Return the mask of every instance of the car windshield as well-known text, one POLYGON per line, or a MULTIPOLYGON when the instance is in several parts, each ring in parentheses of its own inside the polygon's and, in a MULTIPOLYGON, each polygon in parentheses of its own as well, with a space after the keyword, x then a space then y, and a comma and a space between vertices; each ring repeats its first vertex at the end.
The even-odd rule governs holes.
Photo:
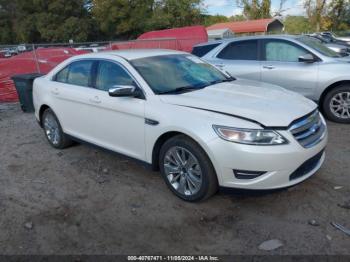
POLYGON ((156 94, 168 94, 172 93, 174 94, 198 90, 207 86, 218 83, 235 80, 225 75, 214 67, 208 64, 197 57, 187 54, 183 55, 168 55, 148 57, 134 60, 130 62, 134 67, 142 76, 156 94))
POLYGON ((319 41, 316 40, 311 37, 305 36, 298 38, 299 41, 311 48, 317 51, 323 55, 329 57, 340 57, 342 56, 330 49, 319 41))

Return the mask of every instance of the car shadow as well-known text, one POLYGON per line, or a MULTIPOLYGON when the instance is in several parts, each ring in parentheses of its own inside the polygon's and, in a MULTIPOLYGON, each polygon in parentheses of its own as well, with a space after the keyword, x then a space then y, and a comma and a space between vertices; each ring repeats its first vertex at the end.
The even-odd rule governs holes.
POLYGON ((270 195, 275 194, 286 191, 292 187, 283 188, 279 189, 261 190, 254 190, 244 189, 232 188, 220 187, 218 194, 220 195, 227 196, 242 198, 257 197, 264 197, 270 195))

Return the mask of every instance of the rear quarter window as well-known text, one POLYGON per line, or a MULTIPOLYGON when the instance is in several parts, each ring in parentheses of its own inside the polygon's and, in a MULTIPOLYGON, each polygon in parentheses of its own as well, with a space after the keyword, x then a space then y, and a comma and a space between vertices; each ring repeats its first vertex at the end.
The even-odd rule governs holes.
POLYGON ((217 57, 222 59, 233 60, 258 60, 258 41, 256 40, 248 40, 246 41, 241 41, 233 42, 228 45, 219 53, 217 57))
POLYGON ((67 67, 63 69, 58 73, 57 74, 55 78, 55 81, 63 83, 66 83, 67 81, 69 69, 69 67, 67 67))
POLYGON ((92 83, 92 69, 95 62, 90 60, 83 60, 81 61, 77 61, 73 62, 67 66, 57 73, 53 79, 55 81, 59 82, 64 83, 81 86, 90 87, 92 83))
POLYGON ((93 61, 80 61, 76 62, 73 62, 69 67, 69 72, 67 80, 68 83, 74 85, 83 86, 87 87, 91 85, 92 72, 91 72, 93 64, 93 61))
POLYGON ((192 53, 194 55, 200 57, 202 57, 218 46, 220 45, 220 43, 216 43, 214 44, 210 44, 201 46, 197 46, 193 48, 192 53))

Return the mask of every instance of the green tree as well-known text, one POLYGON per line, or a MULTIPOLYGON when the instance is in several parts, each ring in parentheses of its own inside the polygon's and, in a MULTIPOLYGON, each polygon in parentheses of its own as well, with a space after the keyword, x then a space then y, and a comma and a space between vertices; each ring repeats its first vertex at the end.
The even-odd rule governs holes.
POLYGON ((92 0, 92 12, 94 17, 97 21, 102 32, 111 38, 115 38, 119 37, 126 38, 133 38, 146 31, 191 25, 200 23, 202 19, 200 4, 202 0, 124 0, 92 0))
POLYGON ((202 16, 201 13, 200 4, 203 0, 161 0, 163 1, 158 1, 157 8, 154 16, 158 16, 158 15, 164 19, 162 27, 168 28, 173 27, 179 27, 192 25, 196 24, 200 24, 202 16))
POLYGON ((271 0, 262 0, 261 5, 260 3, 261 7, 261 18, 270 18, 271 16, 271 12, 270 14, 271 8, 271 0))
POLYGON ((231 21, 235 21, 233 22, 238 21, 243 21, 248 19, 242 14, 238 14, 233 16, 232 16, 228 19, 231 21))
POLYGON ((12 23, 13 15, 15 8, 15 6, 13 2, 9 2, 6 0, 0 0, 0 44, 8 44, 13 42, 14 36, 12 27, 12 23))
POLYGON ((322 18, 325 14, 327 5, 326 4, 326 0, 305 0, 304 5, 309 20, 315 31, 319 32, 321 28, 322 18))
POLYGON ((230 21, 228 17, 221 15, 203 15, 202 18, 202 24, 207 27, 208 26, 218 23, 230 22, 228 21, 230 21))
POLYGON ((12 1, 0 0, 0 25, 3 25, 0 35, 0 42, 12 42, 65 42, 72 38, 75 41, 86 41, 92 38, 96 31, 96 27, 87 7, 88 1, 84 0, 52 0, 48 1, 44 0, 14 0, 12 1))
POLYGON ((53 0, 49 1, 39 0, 32 0, 32 7, 28 5, 30 1, 26 1, 27 5, 23 6, 21 14, 27 14, 19 18, 19 21, 25 24, 33 23, 37 32, 40 35, 34 37, 39 37, 41 41, 50 42, 54 42, 67 41, 72 38, 75 41, 88 41, 91 32, 93 32, 93 23, 85 6, 85 0, 73 0, 69 1, 63 0, 53 0), (26 23, 28 19, 30 23, 26 23))
POLYGON ((331 21, 331 28, 333 31, 340 30, 345 28, 349 28, 350 16, 350 1, 348 0, 332 0, 329 4, 328 16, 330 21, 331 21))
POLYGON ((287 16, 284 21, 285 31, 286 33, 291 34, 295 34, 308 33, 312 32, 312 27, 309 22, 308 18, 307 18, 303 16, 287 16))
POLYGON ((152 19, 155 6, 154 0, 145 0, 141 1, 137 0, 92 0, 92 13, 98 24, 101 31, 110 38, 114 38, 122 36, 125 37, 133 37, 143 32, 148 29, 152 19))
POLYGON ((243 15, 248 19, 255 19, 270 18, 271 16, 271 0, 237 0, 239 6, 243 8, 243 15))

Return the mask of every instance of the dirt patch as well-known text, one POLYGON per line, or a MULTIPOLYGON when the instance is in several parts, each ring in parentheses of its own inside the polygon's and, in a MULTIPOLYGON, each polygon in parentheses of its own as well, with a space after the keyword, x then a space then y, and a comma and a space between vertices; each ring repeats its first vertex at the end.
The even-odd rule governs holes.
POLYGON ((350 212, 349 208, 350 194, 350 125, 329 124, 330 140, 326 151, 327 157, 325 164, 315 176, 295 187, 277 192, 248 194, 236 191, 222 192, 205 202, 196 204, 185 203, 177 198, 168 190, 159 174, 148 170, 138 163, 83 145, 76 145, 68 149, 57 151, 49 146, 33 115, 21 113, 18 104, 0 104, 0 254, 190 254, 350 254, 350 237, 333 227, 330 222, 335 222, 350 229, 350 212), (258 248, 265 240, 280 240, 284 245, 268 252, 258 248))

